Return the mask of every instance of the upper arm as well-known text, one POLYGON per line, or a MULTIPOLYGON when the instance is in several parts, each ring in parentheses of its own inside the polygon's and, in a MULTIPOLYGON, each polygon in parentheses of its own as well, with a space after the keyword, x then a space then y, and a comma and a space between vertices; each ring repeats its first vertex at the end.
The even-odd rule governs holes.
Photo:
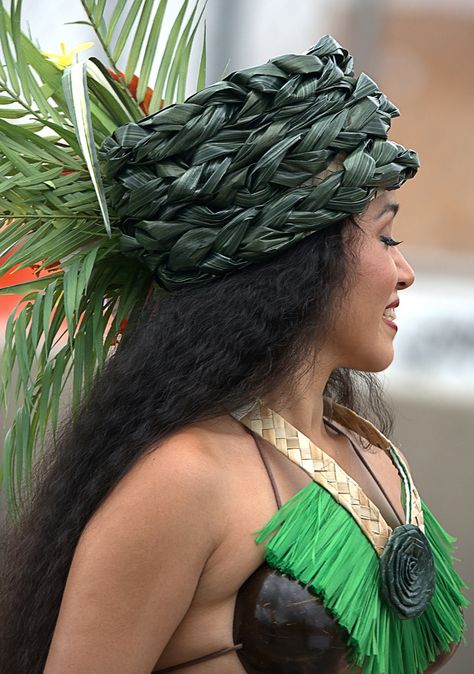
POLYGON ((216 546, 216 530, 213 513, 217 511, 214 492, 217 484, 209 457, 183 433, 184 440, 180 444, 177 436, 167 441, 153 453, 141 458, 116 487, 88 523, 77 546, 70 569, 44 674, 103 674, 108 671, 124 674, 143 674, 151 671, 162 650, 188 609, 206 561, 216 546))

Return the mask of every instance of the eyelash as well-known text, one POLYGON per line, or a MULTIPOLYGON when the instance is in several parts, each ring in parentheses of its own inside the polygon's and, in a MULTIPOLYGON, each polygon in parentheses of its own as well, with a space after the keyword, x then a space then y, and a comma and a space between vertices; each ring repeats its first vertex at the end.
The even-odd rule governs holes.
POLYGON ((385 243, 386 245, 391 246, 396 246, 402 243, 402 241, 397 241, 390 237, 381 235, 383 236, 380 236, 381 241, 385 243))

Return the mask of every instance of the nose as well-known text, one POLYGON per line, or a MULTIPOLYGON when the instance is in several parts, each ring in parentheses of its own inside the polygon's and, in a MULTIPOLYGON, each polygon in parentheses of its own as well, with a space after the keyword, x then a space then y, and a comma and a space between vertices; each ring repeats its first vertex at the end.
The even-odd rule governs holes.
POLYGON ((415 278, 415 274, 413 269, 407 261, 399 249, 397 251, 399 255, 399 260, 397 260, 398 277, 397 288, 399 290, 405 289, 411 286, 414 282, 415 278))

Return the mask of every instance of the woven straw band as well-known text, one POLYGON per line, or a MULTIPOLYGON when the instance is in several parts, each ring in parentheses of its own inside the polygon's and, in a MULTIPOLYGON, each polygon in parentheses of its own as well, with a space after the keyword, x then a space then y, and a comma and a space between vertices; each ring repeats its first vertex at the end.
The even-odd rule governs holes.
POLYGON ((419 163, 417 153, 386 139, 392 118, 400 113, 367 75, 353 76, 352 57, 330 36, 325 36, 305 54, 279 56, 260 66, 238 71, 188 98, 186 102, 169 107, 137 123, 123 125, 104 141, 100 153, 106 176, 113 185, 109 192, 110 205, 119 218, 122 253, 139 258, 152 272, 158 283, 169 290, 204 283, 284 250, 306 236, 363 209, 379 189, 396 189, 416 173, 419 163), (342 157, 339 170, 324 172, 342 157), (320 181, 312 178, 325 175, 320 181))
MULTIPOLYGON (((332 495, 338 503, 352 515, 373 546, 376 552, 380 556, 392 532, 392 528, 387 524, 378 508, 366 495, 356 481, 347 474, 331 457, 277 413, 258 402, 252 409, 239 419, 243 424, 258 434, 273 445, 293 462, 305 470, 312 478, 332 495)), ((369 422, 343 406, 334 403, 333 410, 333 420, 360 435, 374 445, 385 451, 390 447, 405 467, 409 478, 412 511, 409 523, 418 526, 424 533, 424 522, 420 498, 411 478, 408 467, 401 456, 389 441, 369 422)))

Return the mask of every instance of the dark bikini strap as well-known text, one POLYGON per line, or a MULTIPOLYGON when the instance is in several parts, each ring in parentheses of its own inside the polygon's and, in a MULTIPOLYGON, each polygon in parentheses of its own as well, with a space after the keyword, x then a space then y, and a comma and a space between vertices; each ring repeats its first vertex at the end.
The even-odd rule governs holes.
POLYGON ((165 674, 165 673, 177 671, 184 668, 197 664, 219 657, 228 653, 240 650, 242 648, 242 644, 238 644, 233 646, 224 648, 204 656, 199 657, 185 662, 185 663, 178 664, 162 669, 153 671, 152 674, 165 674))
POLYGON ((366 460, 351 438, 346 433, 342 431, 328 420, 324 418, 324 423, 335 431, 344 436, 348 439, 356 453, 364 465, 375 481, 386 500, 396 517, 401 524, 403 523, 394 507, 385 490, 379 480, 374 473, 366 460))
MULTIPOLYGON (((357 447, 349 435, 348 435, 332 423, 326 418, 324 418, 324 423, 339 434, 347 438, 351 444, 354 450, 373 478, 398 520, 403 524, 399 516, 387 494, 384 488, 357 447)), ((282 504, 274 476, 268 458, 262 445, 262 439, 258 434, 250 430, 250 431, 253 436, 262 460, 268 474, 277 505, 278 509, 280 509, 282 504)))
POLYGON ((282 503, 276 483, 268 458, 262 445, 262 441, 260 437, 256 432, 250 431, 252 433, 260 455, 267 472, 272 488, 277 506, 278 509, 281 509, 282 503))

